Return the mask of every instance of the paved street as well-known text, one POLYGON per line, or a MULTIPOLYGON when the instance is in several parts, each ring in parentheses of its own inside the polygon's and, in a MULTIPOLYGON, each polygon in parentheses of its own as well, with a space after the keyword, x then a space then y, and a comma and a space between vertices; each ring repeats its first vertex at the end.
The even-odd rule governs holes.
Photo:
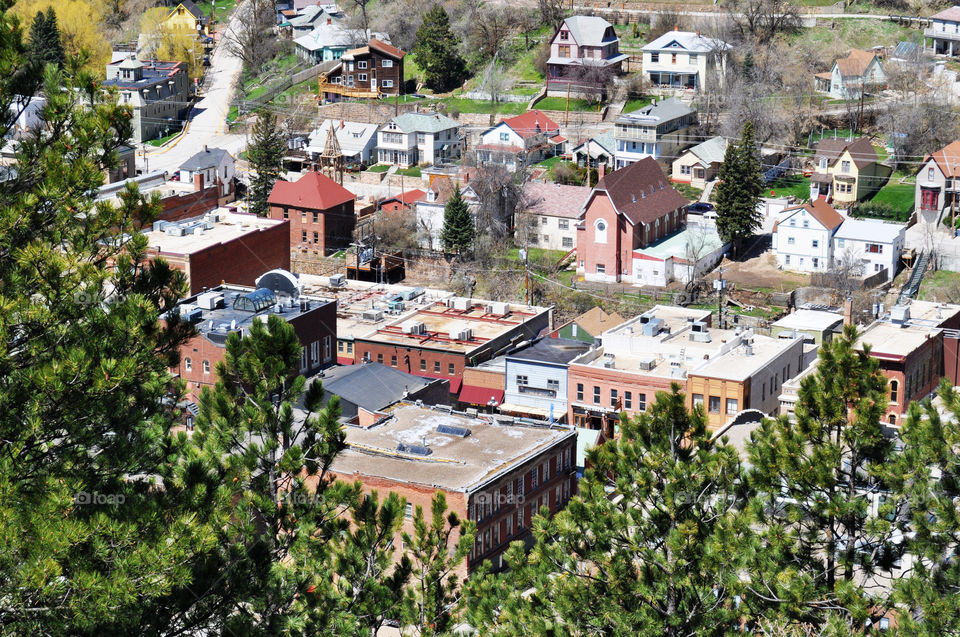
MULTIPOLYGON (((187 159, 205 146, 225 148, 235 156, 244 149, 246 140, 244 135, 227 134, 225 121, 233 91, 233 86, 239 77, 243 62, 228 51, 221 38, 211 57, 211 65, 207 70, 202 98, 198 100, 188 116, 187 132, 163 148, 146 147, 148 155, 144 166, 144 159, 138 155, 138 168, 154 171, 161 170, 173 172, 187 159)), ((240 4, 229 23, 228 30, 234 28, 241 12, 247 7, 240 4)))

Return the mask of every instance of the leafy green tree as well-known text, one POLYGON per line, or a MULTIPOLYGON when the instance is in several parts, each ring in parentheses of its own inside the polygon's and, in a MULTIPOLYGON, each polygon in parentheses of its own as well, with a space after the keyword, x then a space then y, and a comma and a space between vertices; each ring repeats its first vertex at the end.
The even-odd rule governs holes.
POLYGON ((250 212, 262 217, 267 216, 269 212, 268 199, 275 183, 282 178, 282 162, 286 147, 286 141, 282 131, 277 125, 276 114, 265 109, 258 112, 257 119, 254 125, 252 141, 248 149, 248 158, 253 175, 251 181, 249 199, 250 212))
POLYGON ((715 197, 717 213, 717 230, 724 242, 733 242, 734 253, 738 253, 743 240, 750 237, 761 226, 763 214, 757 209, 764 187, 752 122, 748 121, 743 124, 742 136, 739 144, 729 144, 726 151, 724 161, 719 170, 715 197))
POLYGON ((441 242, 445 250, 450 251, 461 252, 471 246, 476 234, 473 217, 466 202, 463 198, 461 188, 457 184, 444 209, 444 221, 440 236, 441 242))
POLYGON ((448 512, 446 498, 443 492, 438 491, 431 502, 431 518, 427 519, 421 506, 415 506, 413 519, 414 531, 412 535, 404 531, 403 542, 409 547, 413 570, 412 582, 408 588, 405 603, 405 625, 414 630, 416 635, 435 635, 446 634, 451 627, 454 609, 461 603, 460 588, 456 570, 465 560, 474 542, 475 524, 469 521, 462 521, 455 512, 448 512))
POLYGON ((31 25, 29 37, 31 58, 34 62, 43 67, 49 64, 53 64, 58 68, 63 68, 66 58, 57 22, 57 17, 51 5, 45 13, 38 11, 31 25))
POLYGON ((755 549, 750 562, 750 593, 744 597, 745 603, 758 615, 817 626, 842 620, 845 632, 862 630, 868 617, 879 608, 888 608, 889 571, 895 552, 894 539, 906 530, 905 509, 898 493, 896 472, 889 470, 897 463, 897 451, 880 423, 887 407, 887 382, 867 344, 857 350, 857 328, 848 325, 833 341, 821 347, 817 370, 802 380, 793 422, 785 417, 765 422, 751 437, 747 447, 751 468, 749 478, 756 495, 751 507, 756 517, 755 549), (883 502, 874 514, 874 500, 883 502))
POLYGON ((742 489, 740 460, 737 451, 722 440, 712 440, 701 408, 689 412, 678 384, 669 393, 661 392, 645 414, 621 421, 620 437, 589 451, 589 468, 580 484, 580 494, 552 518, 537 516, 533 526, 536 543, 528 557, 518 542, 508 550, 509 575, 488 576, 468 587, 467 618, 483 634, 529 634, 580 635, 590 634, 697 635, 718 634, 738 621, 735 595, 740 590, 738 537, 749 531, 742 507, 748 502, 742 489))
POLYGON ((416 43, 413 50, 418 66, 423 69, 425 82, 428 87, 437 92, 448 91, 462 84, 466 73, 465 62, 458 52, 459 41, 451 29, 449 16, 441 4, 435 4, 424 14, 422 22, 416 33, 416 43))

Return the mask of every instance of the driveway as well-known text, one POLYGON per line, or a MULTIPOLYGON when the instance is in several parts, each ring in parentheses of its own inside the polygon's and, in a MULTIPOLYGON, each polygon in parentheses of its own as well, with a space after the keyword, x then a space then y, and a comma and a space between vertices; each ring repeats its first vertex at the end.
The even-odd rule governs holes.
POLYGON ((237 7, 224 33, 214 49, 204 82, 204 92, 189 113, 186 133, 163 148, 145 147, 147 154, 145 159, 138 154, 138 168, 151 171, 163 170, 169 172, 176 171, 183 162, 205 146, 224 148, 236 157, 246 146, 245 136, 227 133, 225 122, 234 88, 242 69, 242 61, 230 53, 223 43, 225 33, 234 29, 238 23, 242 12, 246 11, 248 5, 242 4, 237 7))

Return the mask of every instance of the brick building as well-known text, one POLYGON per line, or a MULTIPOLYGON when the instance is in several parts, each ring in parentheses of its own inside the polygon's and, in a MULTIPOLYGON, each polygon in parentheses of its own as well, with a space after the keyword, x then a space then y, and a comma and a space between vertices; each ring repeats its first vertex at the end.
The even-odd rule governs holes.
POLYGON ((305 173, 297 182, 277 181, 268 199, 270 218, 289 220, 290 240, 291 248, 310 247, 327 255, 349 246, 356 221, 354 209, 355 195, 316 170, 305 173))
POLYGON ((485 560, 489 560, 494 571, 503 568, 503 554, 511 542, 530 538, 532 517, 545 505, 552 513, 561 510, 576 491, 575 457, 576 453, 576 432, 567 426, 503 421, 494 416, 473 417, 444 408, 421 407, 401 402, 370 428, 351 426, 346 429, 346 448, 335 459, 332 469, 339 479, 360 481, 364 492, 375 490, 382 496, 392 491, 407 499, 406 516, 394 542, 399 552, 402 532, 413 533, 413 510, 421 505, 428 516, 432 499, 437 490, 444 492, 449 510, 477 525, 475 546, 457 572, 464 577, 485 560))
POLYGON ((161 209, 157 219, 173 222, 202 215, 233 200, 233 193, 226 195, 221 194, 222 183, 211 183, 205 187, 202 175, 198 174, 193 175, 193 180, 189 182, 167 180, 165 172, 153 172, 110 183, 99 188, 96 197, 96 201, 109 201, 115 205, 119 205, 119 194, 124 191, 129 184, 134 184, 138 187, 140 194, 149 198, 153 193, 159 194, 161 209))
POLYGON ((145 232, 150 257, 163 257, 172 267, 185 273, 191 295, 224 283, 251 286, 264 271, 275 269, 290 270, 289 222, 230 212, 225 209, 218 209, 205 215, 175 222, 156 221, 151 231, 145 232))
POLYGON ((685 226, 687 200, 674 189, 656 160, 647 157, 603 177, 588 197, 579 218, 577 233, 578 272, 582 273, 586 280, 617 282, 622 280, 633 281, 633 251, 645 248, 685 226))
POLYGON ((187 382, 187 390, 196 393, 205 386, 212 386, 216 381, 216 364, 224 358, 226 340, 231 333, 245 334, 254 320, 266 321, 269 314, 276 314, 293 326, 303 350, 299 369, 302 374, 311 374, 334 363, 334 343, 336 339, 336 301, 330 299, 289 295, 281 290, 223 285, 186 298, 177 305, 177 311, 195 325, 197 334, 181 347, 179 365, 170 371, 187 382))

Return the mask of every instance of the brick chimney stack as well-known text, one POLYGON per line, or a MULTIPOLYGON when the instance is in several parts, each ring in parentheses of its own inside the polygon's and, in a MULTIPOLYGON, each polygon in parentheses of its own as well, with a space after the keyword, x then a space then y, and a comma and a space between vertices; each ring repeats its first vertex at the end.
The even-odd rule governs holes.
POLYGON ((845 326, 854 324, 853 315, 853 301, 852 297, 847 297, 843 304, 843 322, 845 326))

